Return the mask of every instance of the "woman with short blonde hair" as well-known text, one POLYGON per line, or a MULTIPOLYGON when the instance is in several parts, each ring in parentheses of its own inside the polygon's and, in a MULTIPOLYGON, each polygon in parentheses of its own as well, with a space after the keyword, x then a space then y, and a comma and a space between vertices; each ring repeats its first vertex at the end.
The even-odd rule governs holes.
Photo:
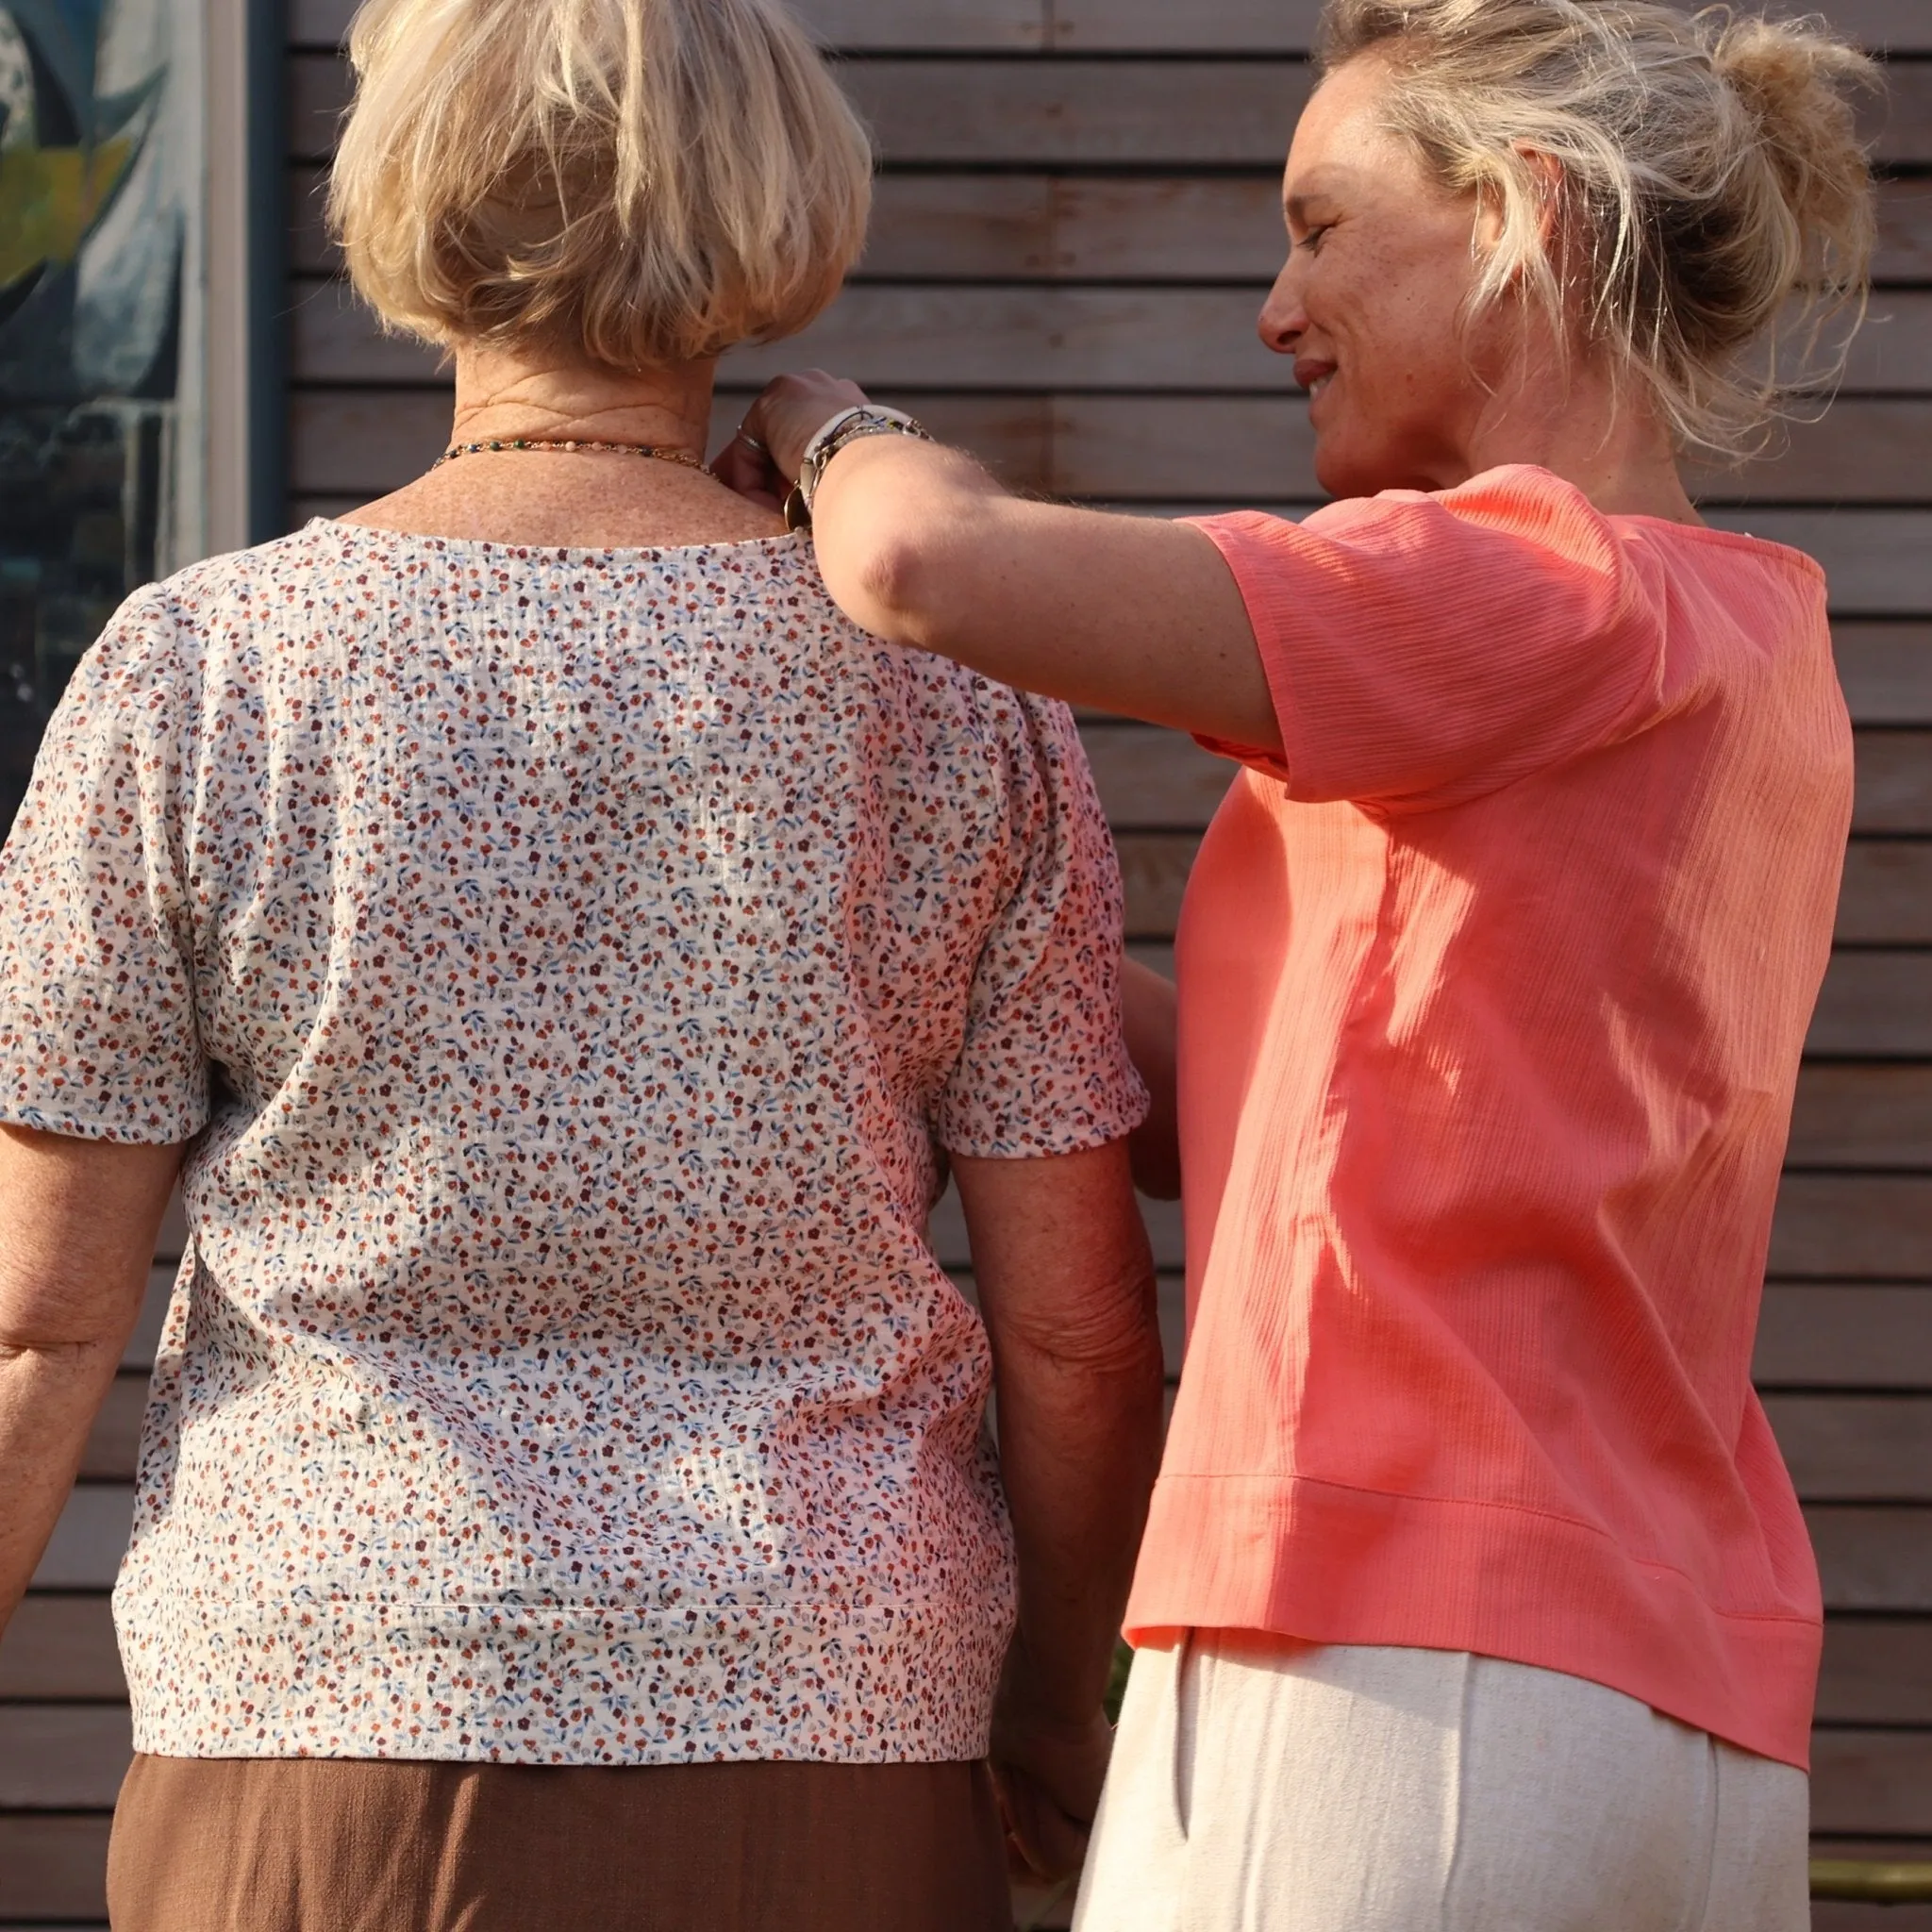
POLYGON ((351 35, 358 83, 331 200, 354 281, 386 322, 450 350, 458 414, 447 456, 389 498, 138 593, 76 672, 0 869, 0 1620, 26 1586, 126 1340, 170 1184, 182 1176, 192 1241, 163 1335, 117 1613, 139 1753, 117 1809, 108 1886, 116 1932, 1008 1932, 1005 1834, 1043 1872, 1076 1864, 1109 1748, 1102 1697, 1158 1446, 1162 1357, 1124 1141, 1146 1106, 1120 1036, 1121 881, 1069 712, 860 634, 830 604, 808 545, 701 468, 719 352, 803 326, 833 294, 861 242, 871 168, 865 138, 815 53, 774 0, 371 0, 351 35), (948 1160, 968 1218, 979 1312, 936 1265, 924 1226, 948 1160), (1000 1443, 981 1427, 996 1363, 1000 1443))
MULTIPOLYGON (((1852 794, 1851 749, 1818 565, 1793 551, 1703 523, 1681 466, 1760 448, 1781 411, 1821 409, 1866 287, 1874 197, 1853 108, 1875 70, 1819 26, 1622 0, 1328 0, 1321 82, 1296 133, 1284 184, 1291 255, 1260 321, 1307 392, 1327 507, 1298 525, 1245 512, 1178 525, 1014 500, 963 457, 890 435, 843 445, 820 426, 863 398, 827 377, 787 378, 747 418, 783 480, 803 477, 828 586, 856 622, 1029 688, 1191 731, 1244 767, 1201 849, 1177 938, 1178 1035, 1172 989, 1141 980, 1128 1004, 1142 1068, 1177 1081, 1191 1307, 1188 1359, 1127 1620, 1140 1645, 1077 1924, 1101 1932, 1791 1932, 1807 1924, 1806 1767, 1820 1639, 1819 1585, 1801 1514, 1749 1375, 1759 1290, 1800 1054, 1828 951, 1852 794)), ((775 480, 742 448, 732 472, 751 489, 775 480)))

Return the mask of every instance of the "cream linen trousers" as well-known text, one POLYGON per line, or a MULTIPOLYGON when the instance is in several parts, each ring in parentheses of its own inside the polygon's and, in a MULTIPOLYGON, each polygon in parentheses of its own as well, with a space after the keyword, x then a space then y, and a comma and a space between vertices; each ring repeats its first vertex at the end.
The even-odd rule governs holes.
POLYGON ((1074 1922, 1075 1932, 1805 1932, 1807 1924, 1808 1779, 1797 1769, 1742 1752, 1598 1684, 1470 1654, 1389 1647, 1296 1646, 1278 1639, 1203 1632, 1136 1657, 1074 1922))

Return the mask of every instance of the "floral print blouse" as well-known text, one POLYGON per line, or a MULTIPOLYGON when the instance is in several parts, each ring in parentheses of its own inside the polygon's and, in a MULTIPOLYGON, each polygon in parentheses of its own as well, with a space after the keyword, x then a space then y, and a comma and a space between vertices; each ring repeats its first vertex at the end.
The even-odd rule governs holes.
POLYGON ((1119 1030, 1120 883, 1069 713, 860 634, 836 611, 802 539, 647 551, 537 549, 414 537, 321 520, 284 541, 197 566, 130 599, 74 677, 0 868, 0 1119, 74 1136, 192 1144, 183 1183, 192 1235, 167 1321, 142 1445, 135 1533, 115 1596, 140 1751, 175 1756, 395 1757, 581 1765, 728 1759, 944 1760, 979 1756, 1011 1612, 1011 1556, 982 1416, 991 1373, 984 1330, 924 1242, 940 1147, 984 1158, 1058 1156, 1122 1137, 1145 1110, 1119 1030))

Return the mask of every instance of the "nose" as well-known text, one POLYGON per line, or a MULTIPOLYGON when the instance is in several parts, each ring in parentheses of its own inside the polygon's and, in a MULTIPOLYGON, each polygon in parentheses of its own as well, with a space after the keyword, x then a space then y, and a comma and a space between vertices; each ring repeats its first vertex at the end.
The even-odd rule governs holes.
POLYGON ((1292 249, 1259 313, 1257 327, 1261 342, 1274 353, 1293 356, 1307 326, 1303 296, 1302 280, 1297 254, 1292 249))

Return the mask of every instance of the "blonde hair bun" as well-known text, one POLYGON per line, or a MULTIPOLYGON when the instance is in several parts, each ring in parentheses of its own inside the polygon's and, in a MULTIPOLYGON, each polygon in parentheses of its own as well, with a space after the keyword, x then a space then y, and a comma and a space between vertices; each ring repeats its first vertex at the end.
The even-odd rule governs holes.
POLYGON ((1841 247, 1842 238, 1871 247, 1872 176, 1854 106, 1856 92, 1880 83, 1872 61, 1838 40, 1817 20, 1785 22, 1714 7, 1697 17, 1707 35, 1713 69, 1740 97, 1761 131, 1765 158, 1775 173, 1786 209, 1815 248, 1841 247))
POLYGON ((1877 66, 1814 19, 1783 22, 1718 6, 1694 14, 1653 0, 1325 0, 1321 55, 1324 72, 1373 52, 1390 60, 1389 120, 1445 186, 1487 198, 1502 211, 1502 240, 1486 262, 1477 302, 1526 286, 1561 320, 1581 315, 1590 344, 1646 384, 1682 447, 1738 457, 1762 447, 1769 425, 1837 380, 1864 308, 1876 229, 1874 182, 1857 126, 1856 93, 1881 85, 1877 66), (1566 248, 1551 246, 1547 178, 1539 158, 1555 158, 1562 172, 1566 248))

